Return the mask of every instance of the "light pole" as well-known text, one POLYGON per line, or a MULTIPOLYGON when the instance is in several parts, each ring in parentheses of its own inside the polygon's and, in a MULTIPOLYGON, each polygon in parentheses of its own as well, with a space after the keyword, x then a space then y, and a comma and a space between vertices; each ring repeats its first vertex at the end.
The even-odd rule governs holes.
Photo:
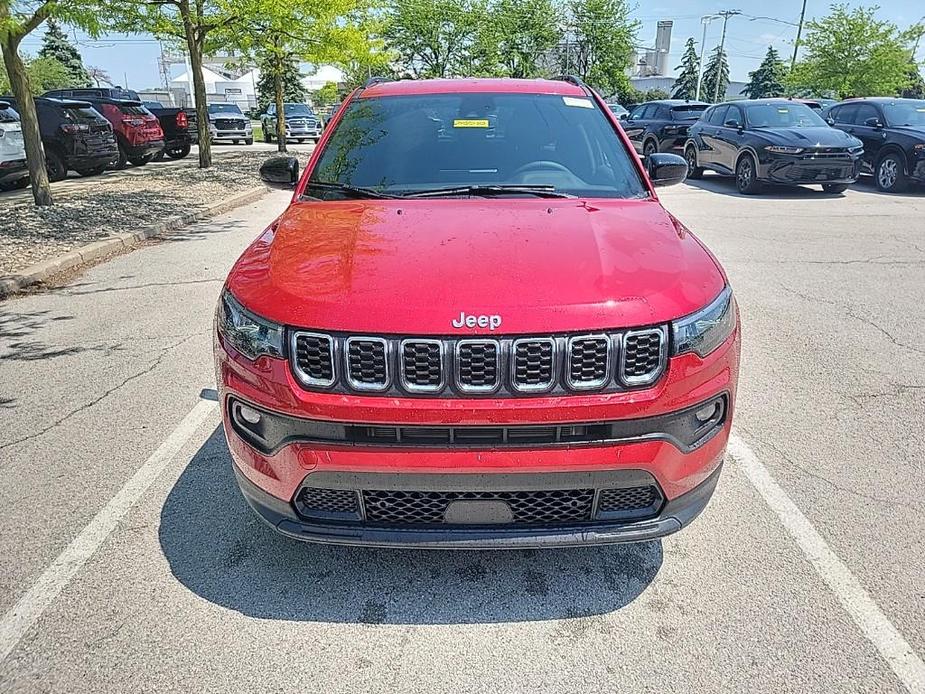
POLYGON ((793 70, 797 57, 801 37, 805 14, 807 0, 803 0, 802 6, 794 47, 790 69, 793 70))
MULTIPOLYGON (((738 10, 725 10, 718 13, 723 19, 723 28, 719 50, 719 57, 721 60, 724 56, 724 45, 726 33, 726 27, 729 17, 740 14, 742 12, 738 10)), ((715 85, 713 101, 715 104, 718 100, 720 81, 718 73, 715 85)), ((721 68, 721 62, 718 68, 721 68)))
POLYGON ((712 15, 706 15, 701 18, 703 26, 699 64, 699 68, 695 99, 699 101, 704 70, 705 46, 705 40, 708 24, 721 16, 714 14, 712 15))

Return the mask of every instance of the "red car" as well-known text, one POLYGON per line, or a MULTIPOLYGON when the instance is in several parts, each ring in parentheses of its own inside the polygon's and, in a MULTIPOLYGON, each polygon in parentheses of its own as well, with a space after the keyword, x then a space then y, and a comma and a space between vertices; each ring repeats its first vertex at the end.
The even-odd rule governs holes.
POLYGON ((656 154, 643 166, 603 101, 576 78, 557 80, 478 79, 386 82, 375 80, 352 94, 323 136, 300 180, 295 159, 275 158, 261 167, 264 181, 296 188, 290 205, 251 245, 233 267, 219 302, 214 347, 223 421, 237 479, 247 501, 264 520, 291 538, 327 543, 445 548, 540 547, 648 540, 676 532, 703 510, 717 485, 732 420, 740 352, 737 308, 723 270, 702 243, 661 205, 652 186, 683 181, 687 164, 674 154, 656 154))

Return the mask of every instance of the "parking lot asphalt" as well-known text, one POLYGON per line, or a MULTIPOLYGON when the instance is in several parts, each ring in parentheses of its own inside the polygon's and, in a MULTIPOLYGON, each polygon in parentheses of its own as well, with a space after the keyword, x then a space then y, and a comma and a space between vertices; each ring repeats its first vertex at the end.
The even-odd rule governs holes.
POLYGON ((348 549, 296 544, 263 527, 236 491, 214 403, 210 332, 213 308, 226 271, 244 247, 287 202, 283 192, 96 267, 62 288, 0 303, 0 690, 14 692, 180 691, 601 692, 626 691, 925 692, 925 531, 924 345, 925 319, 925 193, 885 196, 864 183, 837 197, 806 189, 748 199, 735 194, 733 183, 710 177, 661 192, 663 203, 705 241, 725 265, 738 298, 744 328, 743 361, 733 446, 712 504, 689 529, 659 542, 591 549, 455 553, 348 549))

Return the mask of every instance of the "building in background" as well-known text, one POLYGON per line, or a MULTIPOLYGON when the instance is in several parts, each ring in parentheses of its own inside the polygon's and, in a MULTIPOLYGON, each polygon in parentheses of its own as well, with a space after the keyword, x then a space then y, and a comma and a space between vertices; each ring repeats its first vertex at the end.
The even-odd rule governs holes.
POLYGON ((632 56, 632 65, 630 69, 630 75, 638 77, 667 76, 669 69, 669 58, 673 20, 660 20, 657 24, 655 41, 652 47, 637 46, 632 56))
MULTIPOLYGON (((662 90, 670 95, 676 78, 672 76, 651 76, 649 77, 631 77, 630 82, 632 86, 641 91, 646 91, 656 89, 662 90)), ((742 89, 746 86, 746 82, 735 81, 729 83, 723 100, 727 101, 734 100, 738 100, 746 98, 742 93, 742 89)))

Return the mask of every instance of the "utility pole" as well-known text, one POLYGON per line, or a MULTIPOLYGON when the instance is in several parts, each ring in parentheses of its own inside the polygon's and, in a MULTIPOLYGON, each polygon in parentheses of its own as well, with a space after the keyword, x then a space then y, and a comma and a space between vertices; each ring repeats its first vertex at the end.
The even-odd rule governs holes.
POLYGON ((796 62, 804 20, 807 0, 803 0, 801 12, 797 30, 796 38, 790 68, 792 71, 796 62))
MULTIPOLYGON (((739 15, 742 12, 738 10, 725 10, 718 13, 717 14, 723 18, 723 27, 719 53, 720 60, 724 57, 724 45, 726 33, 726 28, 728 20, 731 16, 739 15)), ((717 74, 714 93, 713 101, 714 103, 718 102, 720 81, 719 78, 719 74, 717 74)), ((721 62, 718 68, 721 68, 721 62)))
POLYGON ((701 18, 701 22, 703 26, 699 64, 698 79, 696 89, 695 99, 699 102, 704 71, 705 57, 705 40, 708 25, 714 20, 721 16, 714 14, 712 15, 706 15, 701 18))

